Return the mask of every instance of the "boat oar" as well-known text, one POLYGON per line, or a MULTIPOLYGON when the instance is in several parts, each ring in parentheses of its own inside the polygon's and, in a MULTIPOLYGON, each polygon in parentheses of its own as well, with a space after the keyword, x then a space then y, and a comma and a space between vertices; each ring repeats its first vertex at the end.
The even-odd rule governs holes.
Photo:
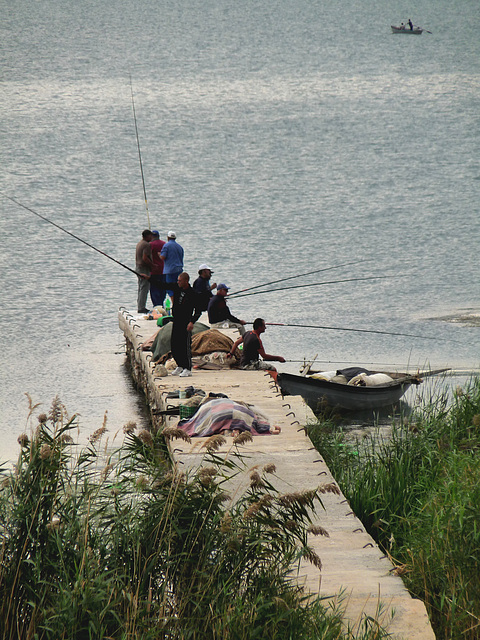
POLYGON ((399 383, 407 383, 420 384, 423 378, 436 375, 450 371, 450 368, 444 368, 431 371, 418 372, 414 374, 408 374, 402 377, 397 378, 392 380, 393 381, 385 384, 390 387, 399 383))
POLYGON ((106 253, 92 245, 86 241, 72 233, 67 230, 44 216, 40 214, 31 208, 25 205, 13 198, 3 193, 0 194, 4 197, 48 223, 52 225, 101 254, 131 272, 141 277, 145 277, 145 275, 138 272, 112 257, 106 253))
POLYGON ((311 361, 307 363, 306 362, 304 366, 301 370, 301 376, 306 377, 308 373, 309 373, 312 366, 318 356, 318 352, 311 361))
POLYGON ((340 268, 354 264, 359 264, 369 261, 367 260, 363 260, 359 261, 358 260, 346 263, 329 267, 317 269, 309 272, 281 278, 276 280, 249 287, 242 290, 236 291, 230 294, 230 297, 249 291, 281 282, 284 282, 293 279, 310 275, 340 268))
MULTIPOLYGON (((307 328, 327 330, 368 333, 377 334, 399 336, 406 337, 419 338, 429 340, 444 340, 440 338, 420 335, 376 330, 359 329, 351 328, 317 325, 284 323, 266 322, 265 324, 269 326, 291 327, 300 328, 307 328)), ((445 339, 447 341, 456 342, 463 345, 460 341, 445 339)), ((251 322, 246 324, 252 324, 251 322)))
POLYGON ((248 293, 241 293, 229 295, 228 298, 236 298, 269 293, 277 291, 282 291, 290 289, 295 289, 340 283, 364 281, 375 279, 383 279, 393 277, 406 277, 406 274, 393 274, 395 275, 373 276, 358 278, 352 278, 330 281, 325 281, 317 283, 298 285, 277 288, 261 291, 256 291, 248 293))

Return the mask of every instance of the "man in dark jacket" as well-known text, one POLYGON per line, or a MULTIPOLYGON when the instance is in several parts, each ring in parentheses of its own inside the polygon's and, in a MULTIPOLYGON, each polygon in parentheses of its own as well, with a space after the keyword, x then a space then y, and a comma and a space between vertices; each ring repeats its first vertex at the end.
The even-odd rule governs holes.
POLYGON ((199 310, 201 307, 201 311, 206 311, 208 307, 208 304, 213 295, 211 290, 216 288, 216 283, 210 284, 210 279, 213 273, 209 266, 206 263, 199 266, 199 277, 193 282, 193 288, 198 295, 199 299, 199 310))
POLYGON ((187 377, 192 375, 191 343, 191 333, 195 323, 199 318, 202 312, 197 309, 198 302, 197 295, 189 284, 189 273, 183 272, 179 274, 174 290, 173 305, 172 317, 173 315, 173 322, 171 340, 171 349, 172 355, 177 364, 177 368, 171 374, 183 377, 187 377))
POLYGON ((208 305, 208 317, 212 328, 232 327, 237 328, 241 336, 243 336, 245 332, 245 326, 246 322, 237 318, 231 314, 230 310, 226 303, 225 298, 229 289, 226 284, 221 283, 217 285, 217 294, 212 297, 208 305))

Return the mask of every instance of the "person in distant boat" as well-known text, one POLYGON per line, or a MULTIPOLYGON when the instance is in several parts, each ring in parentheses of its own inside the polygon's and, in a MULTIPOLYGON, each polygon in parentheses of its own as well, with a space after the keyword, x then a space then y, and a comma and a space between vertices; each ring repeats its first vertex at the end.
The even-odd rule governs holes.
POLYGON ((410 30, 413 30, 413 24, 410 18, 408 21, 408 24, 410 28, 410 30))
POLYGON ((183 272, 178 275, 177 282, 174 289, 172 314, 173 318, 171 340, 171 353, 177 364, 177 368, 173 371, 171 375, 177 375, 181 377, 187 377, 192 375, 191 341, 191 335, 195 322, 199 319, 201 312, 196 308, 198 300, 197 295, 189 283, 190 277, 188 273, 183 272))
POLYGON ((183 272, 184 249, 176 241, 176 235, 174 231, 169 231, 167 237, 167 242, 163 247, 161 253, 164 263, 163 274, 166 287, 166 292, 173 296, 173 288, 167 286, 176 283, 179 275, 183 272))
POLYGON ((212 290, 216 288, 216 283, 210 284, 210 279, 213 273, 213 272, 207 264, 201 264, 199 267, 199 277, 194 281, 193 286, 194 291, 197 293, 199 302, 198 310, 206 311, 208 307, 208 304, 213 295, 212 290))
POLYGON ((159 231, 155 230, 152 230, 152 239, 150 243, 152 251, 152 256, 153 266, 151 270, 150 287, 150 295, 153 306, 157 306, 162 305, 165 295, 165 288, 163 282, 163 270, 164 262, 160 255, 164 245, 166 244, 160 237, 159 231))
POLYGON ((149 313, 146 306, 150 285, 149 281, 152 269, 154 265, 152 258, 152 251, 150 243, 153 237, 150 230, 147 229, 142 232, 142 240, 136 244, 136 269, 138 281, 137 308, 137 313, 149 313))
POLYGON ((239 367, 246 370, 276 370, 274 366, 264 361, 276 361, 284 363, 285 359, 281 356, 272 355, 265 352, 260 336, 266 329, 265 321, 261 318, 256 318, 253 324, 253 330, 247 332, 235 341, 227 357, 232 357, 239 344, 243 342, 243 352, 239 367))
POLYGON ((229 327, 237 328, 241 336, 243 336, 245 332, 245 326, 246 322, 233 316, 225 300, 229 288, 226 284, 222 283, 217 285, 217 294, 211 298, 208 304, 208 317, 212 328, 222 328, 225 324, 229 327))

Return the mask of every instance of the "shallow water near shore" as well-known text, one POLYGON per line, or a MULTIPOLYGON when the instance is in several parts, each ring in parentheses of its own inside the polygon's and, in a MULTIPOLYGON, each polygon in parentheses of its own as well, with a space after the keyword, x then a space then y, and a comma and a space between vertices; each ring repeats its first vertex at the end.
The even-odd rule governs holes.
MULTIPOLYGON (((475 26, 478 6, 470 1, 459 6, 425 0, 415 6, 414 22, 433 32, 413 39, 390 34, 390 25, 408 18, 398 3, 324 5, 317 3, 238 4, 229 0, 201 3, 109 3, 44 0, 5 11, 2 52, 0 190, 132 268, 135 244, 148 224, 133 120, 130 75, 132 80, 151 226, 165 234, 173 228, 186 252, 185 268, 193 275, 204 261, 235 290, 322 268, 339 267, 283 284, 374 278, 231 299, 231 310, 242 319, 336 327, 331 329, 268 327, 264 340, 266 351, 286 356, 285 370, 297 372, 300 360, 314 358, 326 369, 351 365, 400 370, 423 368, 477 369, 480 362, 480 331, 473 323, 447 321, 480 311, 480 280, 478 276, 480 141, 478 118, 480 44, 475 26), (407 336, 341 331, 337 328, 382 330, 407 336)), ((26 427, 27 393, 46 410, 57 393, 70 412, 79 412, 81 441, 101 426, 106 410, 111 437, 130 419, 145 425, 143 406, 124 369, 123 340, 117 325, 117 307, 136 308, 136 276, 1 195, 0 241, 3 284, 1 295, 1 458, 16 457, 16 438, 26 427)))

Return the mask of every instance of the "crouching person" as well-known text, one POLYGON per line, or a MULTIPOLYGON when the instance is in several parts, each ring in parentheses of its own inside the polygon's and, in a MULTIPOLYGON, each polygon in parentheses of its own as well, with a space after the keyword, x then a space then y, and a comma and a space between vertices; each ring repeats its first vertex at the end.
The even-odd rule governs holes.
POLYGON ((285 359, 281 356, 272 355, 265 352, 260 336, 266 329, 265 321, 260 318, 256 318, 253 324, 253 330, 247 332, 242 336, 239 337, 233 345, 228 356, 232 357, 239 344, 243 343, 243 352, 240 364, 240 368, 246 370, 276 370, 274 366, 267 363, 266 361, 276 361, 284 363, 285 359))

